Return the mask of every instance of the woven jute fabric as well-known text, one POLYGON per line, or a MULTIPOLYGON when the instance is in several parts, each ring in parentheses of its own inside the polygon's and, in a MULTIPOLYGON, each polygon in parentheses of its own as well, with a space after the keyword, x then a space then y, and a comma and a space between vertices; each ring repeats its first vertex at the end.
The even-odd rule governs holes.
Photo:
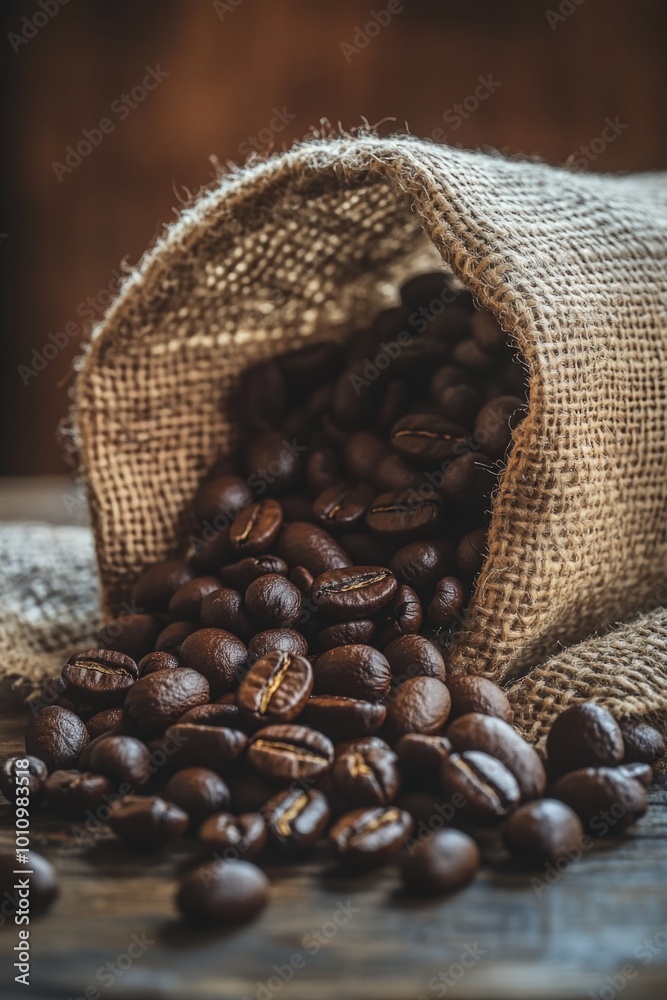
POLYGON ((451 670, 481 672, 511 686, 519 724, 538 739, 556 708, 590 695, 635 715, 659 713, 667 707, 667 642, 663 609, 667 570, 667 186, 660 176, 603 177, 435 145, 407 137, 358 136, 313 141, 222 179, 181 216, 129 277, 113 307, 95 331, 81 365, 74 431, 89 494, 106 615, 126 603, 130 585, 144 564, 180 550, 197 529, 190 508, 200 475, 238 439, 232 393, 243 368, 317 336, 339 338, 365 323, 379 306, 395 302, 397 283, 436 262, 454 273, 498 319, 525 361, 529 379, 529 414, 516 430, 514 444, 494 498, 488 556, 451 654, 451 670), (613 627, 639 612, 636 622, 613 627))

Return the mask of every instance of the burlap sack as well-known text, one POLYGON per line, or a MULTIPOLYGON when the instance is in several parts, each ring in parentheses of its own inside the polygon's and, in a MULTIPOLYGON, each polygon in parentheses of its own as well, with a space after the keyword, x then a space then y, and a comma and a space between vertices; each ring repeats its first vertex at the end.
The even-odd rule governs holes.
POLYGON ((201 473, 235 440, 238 429, 229 399, 239 374, 247 365, 316 336, 341 337, 395 297, 396 283, 436 262, 444 263, 500 321, 524 358, 529 372, 529 406, 495 496, 487 557, 465 621, 452 649, 452 669, 479 672, 509 683, 519 725, 537 739, 557 708, 588 695, 630 714, 661 713, 667 706, 667 613, 659 606, 667 597, 667 190, 663 178, 595 176, 439 146, 405 137, 382 139, 370 136, 315 141, 225 178, 192 206, 144 259, 93 336, 79 375, 76 436, 91 505, 105 607, 109 614, 121 605, 142 565, 172 552, 195 528, 189 505, 201 473), (605 634, 610 627, 639 611, 640 619, 605 634), (596 634, 600 635, 559 656, 560 650, 596 634))

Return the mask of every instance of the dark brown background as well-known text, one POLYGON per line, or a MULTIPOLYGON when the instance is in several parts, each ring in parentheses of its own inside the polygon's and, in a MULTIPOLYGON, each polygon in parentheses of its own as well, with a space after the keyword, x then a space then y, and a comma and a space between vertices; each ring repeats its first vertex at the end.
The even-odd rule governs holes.
POLYGON ((275 149, 303 136, 324 117, 347 128, 392 117, 381 130, 408 124, 411 132, 469 146, 484 144, 542 156, 559 164, 601 135, 607 117, 628 126, 587 165, 594 171, 667 168, 667 95, 664 66, 667 37, 667 5, 661 0, 532 0, 469 2, 404 0, 403 7, 367 46, 347 60, 340 46, 389 1, 231 0, 221 19, 209 0, 71 0, 16 53, 6 35, 22 30, 22 18, 39 10, 38 0, 2 0, 0 47, 6 111, 3 138, 4 180, 0 222, 0 259, 3 269, 3 347, 0 386, 2 417, 0 473, 55 472, 65 468, 53 433, 66 408, 85 316, 98 316, 116 283, 120 261, 134 263, 187 195, 214 177, 210 156, 241 163, 252 135, 266 151, 266 131, 278 108, 293 117, 271 138, 275 149), (78 167, 59 181, 51 165, 105 116, 116 126, 78 167), (109 111, 112 102, 141 82, 146 66, 159 66, 169 77, 122 121, 109 111), (481 75, 501 84, 458 128, 442 117, 474 91, 481 75), (77 323, 76 332, 40 372, 31 376, 50 334, 63 331, 67 323, 77 323), (546 12, 560 9, 571 14, 551 25, 546 12))

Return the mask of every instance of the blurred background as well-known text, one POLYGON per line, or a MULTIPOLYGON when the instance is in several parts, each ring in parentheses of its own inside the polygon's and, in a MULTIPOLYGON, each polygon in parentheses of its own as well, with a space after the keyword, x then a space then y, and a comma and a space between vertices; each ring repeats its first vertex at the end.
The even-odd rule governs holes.
POLYGON ((2 330, 0 475, 61 473, 66 467, 54 434, 69 405, 76 356, 88 328, 99 318, 117 289, 123 262, 135 263, 163 226, 173 220, 188 197, 215 177, 215 165, 242 164, 252 152, 263 155, 308 135, 324 118, 349 130, 367 120, 385 133, 400 127, 435 141, 538 155, 553 163, 597 171, 665 169, 667 165, 667 4, 661 0, 377 0, 119 0, 2 0, 0 50, 4 110, 0 244, 2 330))

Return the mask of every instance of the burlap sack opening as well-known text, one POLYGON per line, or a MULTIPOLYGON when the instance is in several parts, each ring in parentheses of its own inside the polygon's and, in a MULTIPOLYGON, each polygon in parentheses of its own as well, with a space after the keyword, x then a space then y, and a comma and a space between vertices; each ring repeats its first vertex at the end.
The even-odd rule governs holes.
MULTIPOLYGON (((463 627, 452 648, 452 667, 510 681, 560 650, 664 600, 667 526, 667 195, 658 177, 597 177, 400 138, 366 137, 313 141, 224 180, 182 216, 140 265, 91 340, 79 377, 76 425, 83 474, 89 490, 105 608, 117 611, 142 565, 170 553, 195 530, 189 506, 200 475, 237 437, 230 393, 243 367, 314 336, 342 337, 395 295, 395 283, 440 259, 496 315, 521 352, 529 371, 529 414, 520 426, 494 501, 488 555, 463 627)), ((635 623, 556 658, 512 687, 519 723, 536 739, 557 707, 591 694, 635 714, 664 712, 667 702, 667 640, 664 610, 657 608, 635 623)))

